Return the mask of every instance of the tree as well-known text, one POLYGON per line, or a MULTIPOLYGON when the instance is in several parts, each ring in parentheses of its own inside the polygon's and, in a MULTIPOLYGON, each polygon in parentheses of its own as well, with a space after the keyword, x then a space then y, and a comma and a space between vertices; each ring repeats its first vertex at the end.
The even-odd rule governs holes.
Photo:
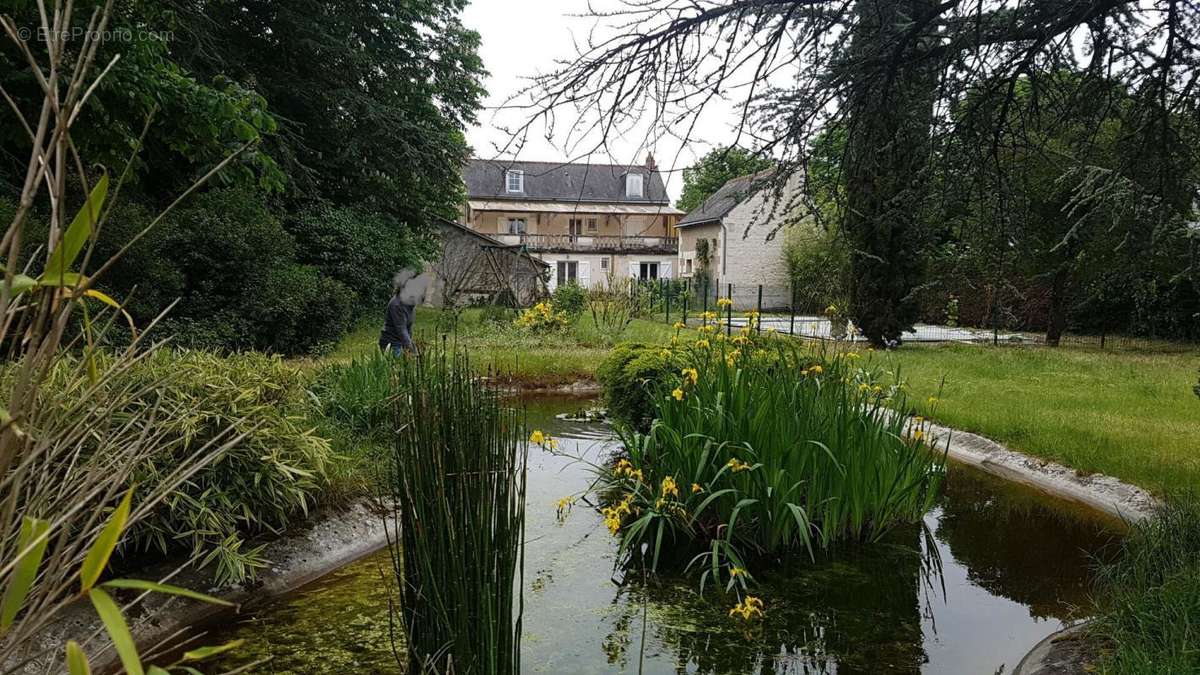
MULTIPOLYGON (((535 110, 514 140, 541 121, 553 132, 556 119, 567 118, 574 139, 590 132, 600 148, 608 137, 651 119, 658 125, 645 135, 686 135, 713 100, 734 98, 746 113, 736 135, 752 136, 761 153, 777 158, 777 185, 804 168, 814 135, 841 123, 848 130, 842 168, 846 196, 839 223, 852 248, 855 283, 853 317, 875 345, 894 344, 919 311, 913 295, 926 276, 921 256, 931 209, 939 208, 935 167, 945 160, 942 151, 960 132, 949 112, 965 91, 982 83, 1011 100, 1016 82, 1032 68, 1048 71, 1077 66, 1094 73, 1110 73, 1130 95, 1158 101, 1159 116, 1133 131, 1147 142, 1169 138, 1195 107, 1200 45, 1193 37, 1200 28, 1200 9, 1193 0, 1043 0, 1038 2, 899 0, 623 0, 617 9, 598 9, 596 15, 608 30, 597 28, 577 59, 537 79, 524 102, 535 110), (579 113, 574 117, 563 115, 564 107, 579 113)), ((1175 162, 1159 162, 1147 169, 1161 179, 1149 194, 1158 196, 1175 162)))
POLYGON ((692 166, 683 170, 683 189, 680 197, 676 203, 676 208, 689 213, 700 205, 730 180, 762 171, 771 167, 772 163, 769 159, 737 146, 713 149, 692 166))

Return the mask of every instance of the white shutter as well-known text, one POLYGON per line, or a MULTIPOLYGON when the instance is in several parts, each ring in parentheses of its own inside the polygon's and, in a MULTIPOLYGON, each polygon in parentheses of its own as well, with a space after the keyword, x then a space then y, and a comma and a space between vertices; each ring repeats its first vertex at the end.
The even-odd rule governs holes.
POLYGON ((557 261, 553 260, 545 260, 550 266, 550 277, 547 286, 548 292, 553 293, 557 286, 558 270, 558 266, 557 261))
POLYGON ((585 289, 590 288, 590 261, 581 261, 578 263, 577 280, 579 286, 585 289))
POLYGON ((659 274, 660 278, 667 279, 672 279, 672 262, 661 262, 659 268, 659 274))
POLYGON ((639 278, 640 267, 638 262, 634 261, 629 263, 629 276, 635 279, 639 278))

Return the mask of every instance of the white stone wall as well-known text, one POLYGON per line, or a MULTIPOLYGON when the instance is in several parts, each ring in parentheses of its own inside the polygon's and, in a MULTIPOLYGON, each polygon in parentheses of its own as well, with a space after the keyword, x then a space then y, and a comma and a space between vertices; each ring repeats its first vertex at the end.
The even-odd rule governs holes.
POLYGON ((578 282, 585 287, 603 286, 607 282, 611 270, 614 277, 621 278, 637 275, 635 265, 645 262, 654 262, 659 264, 659 273, 661 278, 676 278, 678 274, 676 256, 671 254, 604 254, 582 253, 540 253, 533 256, 550 264, 549 291, 553 291, 557 284, 557 262, 562 261, 574 261, 578 263, 578 282))
POLYGON ((733 208, 723 220, 725 226, 723 239, 719 244, 723 249, 723 263, 717 269, 723 296, 727 283, 733 283, 735 308, 741 310, 753 308, 757 302, 757 286, 763 284, 763 309, 781 309, 790 306, 790 284, 784 256, 785 228, 798 226, 798 196, 801 185, 798 179, 792 179, 781 197, 769 189, 761 191, 733 208))

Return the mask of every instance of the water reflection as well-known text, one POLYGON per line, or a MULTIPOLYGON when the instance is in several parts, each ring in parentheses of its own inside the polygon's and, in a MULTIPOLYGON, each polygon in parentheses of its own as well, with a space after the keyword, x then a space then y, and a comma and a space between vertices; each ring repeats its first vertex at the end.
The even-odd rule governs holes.
MULTIPOLYGON (((714 592, 699 596, 695 578, 640 583, 635 569, 624 586, 613 581, 614 544, 594 510, 580 503, 563 523, 555 518, 555 501, 586 488, 592 477, 579 463, 534 449, 530 459, 524 613, 523 664, 527 672, 558 673, 646 672, 651 673, 989 673, 1012 668, 1029 646, 1087 609, 1088 558, 1113 537, 1114 525, 1074 508, 959 467, 952 467, 943 498, 922 524, 894 529, 879 545, 842 548, 814 562, 803 558, 762 576, 756 592, 767 602, 767 619, 754 625, 734 621, 726 614, 733 601, 714 592)), ((226 668, 267 653, 276 658, 260 672, 283 673, 393 672, 395 661, 388 652, 386 595, 381 589, 377 562, 367 559, 260 610, 210 639, 247 638, 247 647, 226 668)), ((526 400, 531 424, 560 438, 561 450, 595 460, 603 458, 607 433, 600 425, 559 421, 553 414, 580 407, 580 400, 526 400)))

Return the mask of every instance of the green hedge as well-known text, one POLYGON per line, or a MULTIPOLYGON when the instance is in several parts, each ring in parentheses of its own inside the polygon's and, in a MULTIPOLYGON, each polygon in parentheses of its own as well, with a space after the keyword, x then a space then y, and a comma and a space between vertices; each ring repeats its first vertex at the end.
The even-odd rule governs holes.
POLYGON ((604 400, 611 416, 639 430, 648 430, 655 407, 651 397, 655 395, 661 383, 670 376, 678 374, 683 365, 678 354, 673 354, 662 345, 630 342, 616 345, 596 371, 597 380, 604 386, 604 400))

